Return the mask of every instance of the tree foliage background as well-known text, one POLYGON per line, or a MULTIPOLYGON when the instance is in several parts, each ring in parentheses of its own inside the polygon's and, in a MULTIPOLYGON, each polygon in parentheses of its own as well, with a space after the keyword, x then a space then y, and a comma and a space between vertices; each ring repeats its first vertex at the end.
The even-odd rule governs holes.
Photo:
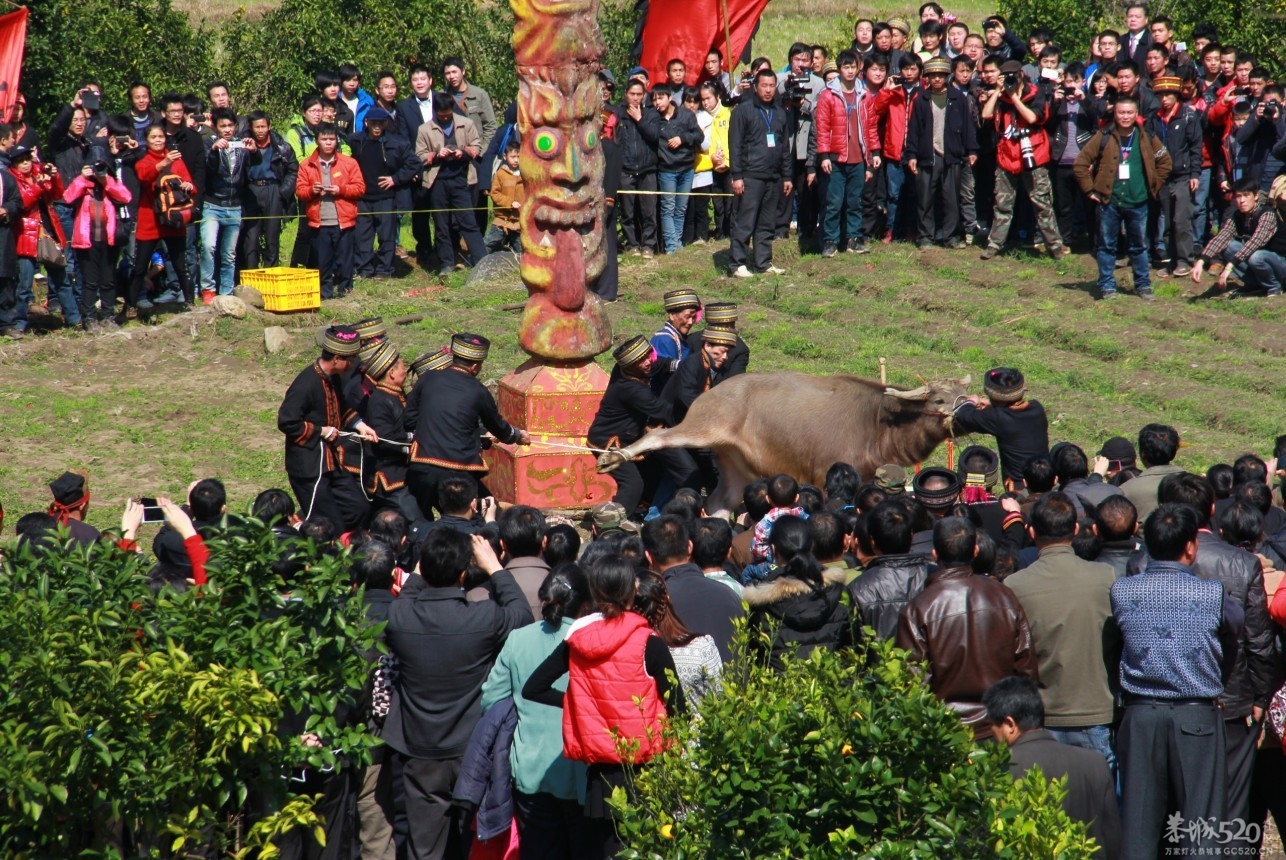
POLYGON ((8 858, 189 856, 185 851, 252 851, 293 828, 314 828, 313 799, 284 778, 300 769, 334 767, 338 752, 356 766, 367 761, 375 741, 360 721, 345 719, 368 673, 364 652, 375 643, 376 630, 366 623, 362 600, 349 592, 346 556, 308 555, 309 566, 288 584, 269 572, 280 550, 268 529, 254 525, 211 542, 210 585, 182 593, 152 593, 141 557, 102 543, 88 550, 73 543, 38 557, 23 549, 6 560, 0 588, 0 787, 0 856, 8 858), (324 748, 304 748, 298 739, 305 730, 324 738, 324 748))
MULTIPOLYGON (((59 108, 70 100, 82 80, 91 78, 103 84, 105 108, 111 113, 128 110, 128 85, 137 79, 148 82, 157 96, 167 90, 201 94, 209 80, 227 80, 238 106, 267 109, 279 125, 298 112, 300 99, 313 91, 313 74, 351 61, 362 71, 364 86, 372 91, 379 71, 393 71, 407 96, 407 71, 412 64, 422 62, 434 70, 434 88, 441 88, 441 62, 450 55, 464 58, 469 78, 490 92, 499 114, 514 96, 517 87, 512 48, 513 15, 507 3, 484 0, 287 0, 258 19, 239 13, 219 26, 195 25, 166 0, 32 0, 22 85, 35 126, 46 129, 59 108)), ((608 48, 603 64, 621 74, 626 68, 636 17, 633 0, 600 0, 599 22, 608 48)))

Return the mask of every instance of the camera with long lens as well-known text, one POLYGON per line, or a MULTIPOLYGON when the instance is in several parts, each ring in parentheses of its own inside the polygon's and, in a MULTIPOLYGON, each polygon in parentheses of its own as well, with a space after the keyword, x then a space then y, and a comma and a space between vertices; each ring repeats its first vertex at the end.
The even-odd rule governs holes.
POLYGON ((92 170, 95 177, 104 177, 108 175, 109 170, 109 166, 106 161, 99 160, 94 162, 92 165, 92 170))
POLYGON ((1034 128, 1028 127, 1020 127, 1011 124, 1004 134, 1009 139, 1015 139, 1019 142, 1022 165, 1025 170, 1032 170, 1037 167, 1033 149, 1030 138, 1034 128))
POLYGON ((1020 73, 1016 72, 1009 72, 1004 74, 1003 79, 1003 84, 1005 92, 1014 92, 1018 90, 1020 86, 1020 73))

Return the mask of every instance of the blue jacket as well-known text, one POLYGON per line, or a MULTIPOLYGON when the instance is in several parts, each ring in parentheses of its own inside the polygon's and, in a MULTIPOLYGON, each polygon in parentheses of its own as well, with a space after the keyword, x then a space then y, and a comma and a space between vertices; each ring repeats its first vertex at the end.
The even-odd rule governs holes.
POLYGON ((453 793, 453 800, 466 803, 475 808, 477 837, 486 840, 509 832, 513 816, 513 798, 509 754, 518 720, 517 712, 513 699, 509 697, 499 701, 489 708, 475 728, 461 763, 461 768, 453 793))
POLYGON ((364 126, 364 119, 367 113, 374 105, 374 98, 363 89, 359 89, 357 93, 358 104, 354 115, 353 132, 358 133, 362 131, 364 126))

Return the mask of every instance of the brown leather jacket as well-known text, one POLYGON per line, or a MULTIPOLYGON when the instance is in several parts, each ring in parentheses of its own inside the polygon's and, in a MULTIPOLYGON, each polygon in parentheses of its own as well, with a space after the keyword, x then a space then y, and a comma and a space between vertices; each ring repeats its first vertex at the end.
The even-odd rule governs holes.
POLYGON ((1037 660, 1027 619, 1018 599, 1006 586, 991 578, 974 575, 969 567, 942 568, 930 574, 923 591, 909 602, 900 617, 896 644, 927 664, 929 688, 971 728, 978 740, 992 737, 992 728, 981 702, 984 691, 995 682, 1015 674, 1037 680, 1037 660))
MULTIPOLYGON (((1111 200, 1121 158, 1121 140, 1113 125, 1096 133, 1080 151, 1073 166, 1073 173, 1084 194, 1096 193, 1104 199, 1111 200)), ((1150 199, 1155 200, 1161 187, 1169 176, 1172 166, 1171 157, 1160 140, 1140 126, 1137 130, 1137 139, 1150 199)))

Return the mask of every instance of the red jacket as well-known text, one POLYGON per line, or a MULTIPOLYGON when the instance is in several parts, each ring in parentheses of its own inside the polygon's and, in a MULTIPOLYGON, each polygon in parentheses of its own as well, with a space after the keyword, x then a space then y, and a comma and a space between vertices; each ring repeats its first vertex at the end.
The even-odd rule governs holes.
POLYGON ((60 247, 66 245, 66 239, 58 218, 50 216, 47 205, 55 199, 61 199, 64 192, 61 176, 55 173, 50 180, 38 180, 37 176, 43 168, 39 162, 33 162, 33 173, 25 175, 15 170, 9 171, 17 183, 23 207, 22 228, 16 239, 16 252, 18 256, 33 259, 37 256, 38 241, 42 225, 55 239, 60 247))
POLYGON ((911 106, 921 91, 918 87, 908 95, 902 85, 892 87, 883 87, 874 99, 868 99, 872 115, 877 119, 883 157, 886 162, 900 163, 906 138, 907 120, 911 106))
MULTIPOLYGON (((1002 109, 1002 103, 998 102, 993 120, 996 131, 998 167, 1012 174, 1021 173, 1024 169, 1020 139, 1007 137, 1006 132, 1011 124, 1018 125, 1019 121, 1016 111, 1008 108, 1002 109)), ((1028 83, 1022 97, 1023 103, 1036 114, 1036 122, 1030 124, 1031 131, 1028 137, 1036 167, 1046 166, 1050 159, 1050 147, 1048 135, 1044 128, 1048 115, 1048 108, 1038 86, 1028 83)))
POLYGON ((637 744, 632 757, 633 764, 646 762, 664 747, 661 734, 666 711, 657 693, 656 681, 647 674, 644 663, 646 643, 653 634, 646 619, 631 611, 609 619, 596 615, 581 619, 574 625, 565 640, 569 650, 568 684, 564 700, 563 723, 564 754, 568 759, 593 764, 622 764, 618 741, 637 744))
POLYGON ((856 113, 858 121, 858 137, 862 152, 855 154, 848 153, 847 105, 841 86, 836 78, 820 94, 814 111, 813 120, 817 130, 817 155, 818 161, 829 155, 842 164, 852 164, 864 162, 873 154, 879 154, 881 147, 877 124, 870 123, 866 103, 872 97, 862 89, 856 89, 856 113))
MULTIPOLYGON (((156 184, 159 174, 158 164, 168 153, 155 153, 149 150, 135 163, 135 172, 140 186, 136 233, 136 239, 146 241, 169 237, 186 236, 186 228, 160 228, 156 221, 154 207, 156 184)), ((191 175, 181 158, 176 158, 167 171, 176 175, 185 182, 192 182, 191 175)))
MULTIPOLYGON (((334 196, 340 229, 347 229, 355 226, 357 214, 357 200, 365 194, 366 186, 358 161, 337 151, 331 173, 332 181, 340 191, 334 196)), ((296 183, 296 194, 304 207, 309 227, 320 227, 320 213, 321 195, 314 192, 313 185, 322 182, 319 152, 315 150, 299 166, 296 183)))

